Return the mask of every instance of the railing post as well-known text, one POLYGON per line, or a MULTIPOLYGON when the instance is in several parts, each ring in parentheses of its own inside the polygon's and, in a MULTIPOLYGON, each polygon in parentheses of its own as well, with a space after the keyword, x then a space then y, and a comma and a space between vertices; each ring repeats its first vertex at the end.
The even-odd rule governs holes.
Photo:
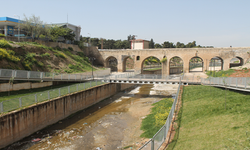
POLYGON ((166 124, 164 124, 164 142, 166 140, 167 132, 166 124))
POLYGON ((82 74, 81 76, 81 81, 82 79, 82 74))
POLYGON ((154 150, 154 139, 151 139, 151 150, 154 150))
POLYGON ((231 77, 229 77, 229 87, 231 84, 231 77))
POLYGON ((61 95, 61 90, 60 92, 61 89, 59 87, 59 98, 61 95))
POLYGON ((28 71, 27 74, 27 79, 31 78, 30 77, 30 71, 28 71))
POLYGON ((43 72, 41 72, 40 75, 40 79, 44 78, 43 77, 43 72))
POLYGON ((55 74, 53 72, 53 81, 54 79, 55 74))
POLYGON ((77 92, 78 90, 78 83, 77 85, 77 92))
POLYGON ((0 113, 3 113, 4 112, 3 107, 3 102, 0 102, 0 113))
POLYGON ((76 79, 76 74, 75 76, 75 81, 76 79))
POLYGON ((238 78, 236 76, 236 89, 238 86, 238 78))
POLYGON ((61 73, 61 79, 62 81, 62 76, 63 76, 61 73))
POLYGON ((91 80, 90 82, 90 89, 92 87, 91 80))
POLYGON ((19 107, 22 107, 22 98, 20 96, 19 101, 19 107))
POLYGON ((68 94, 70 94, 70 86, 68 86, 68 94))
POLYGON ((1 78, 1 73, 2 69, 0 69, 0 76, 1 78))
POLYGON ((247 81, 247 78, 245 78, 245 89, 246 89, 247 82, 246 84, 247 81))
POLYGON ((37 103, 37 94, 35 94, 35 103, 37 103))
POLYGON ((50 100, 50 91, 48 91, 48 100, 50 100))
POLYGON ((68 74, 68 80, 70 80, 70 74, 68 74))
POLYGON ((95 82, 96 85, 94 86, 97 86, 97 79, 95 82))
POLYGON ((85 82, 84 84, 84 91, 85 89, 85 82))

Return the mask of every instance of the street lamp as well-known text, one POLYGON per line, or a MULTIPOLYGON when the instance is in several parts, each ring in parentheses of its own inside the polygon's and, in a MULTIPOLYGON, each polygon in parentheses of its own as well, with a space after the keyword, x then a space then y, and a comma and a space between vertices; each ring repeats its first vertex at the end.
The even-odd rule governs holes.
POLYGON ((92 34, 88 33, 90 36, 89 41, 89 45, 90 43, 91 35, 92 34))
POLYGON ((14 15, 14 16, 19 18, 18 23, 18 42, 20 42, 20 21, 19 23, 20 19, 20 16, 18 15, 14 15))
POLYGON ((89 57, 90 62, 91 60, 92 66, 92 77, 94 80, 93 69, 93 61, 97 58, 93 57, 89 57))

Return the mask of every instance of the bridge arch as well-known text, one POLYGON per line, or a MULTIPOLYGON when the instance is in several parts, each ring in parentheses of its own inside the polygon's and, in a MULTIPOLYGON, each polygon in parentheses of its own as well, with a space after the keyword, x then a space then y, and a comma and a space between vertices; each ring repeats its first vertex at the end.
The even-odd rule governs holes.
POLYGON ((110 70, 113 71, 118 71, 118 62, 117 58, 113 56, 110 56, 106 58, 105 63, 105 67, 112 69, 110 70))
POLYGON ((221 57, 216 56, 212 58, 209 60, 209 66, 208 71, 216 71, 223 70, 224 61, 223 60, 221 57))
POLYGON ((122 66, 123 64, 123 72, 129 71, 133 71, 134 69, 134 63, 135 63, 132 57, 128 56, 124 58, 122 64, 123 62, 122 66))
POLYGON ((236 67, 244 65, 244 59, 241 57, 237 56, 233 58, 230 60, 229 68, 236 67))
POLYGON ((169 74, 178 74, 183 73, 183 63, 184 63, 182 58, 178 56, 173 56, 175 57, 170 58, 169 63, 169 74))
POLYGON ((204 62, 202 58, 198 56, 196 56, 192 57, 189 61, 189 72, 203 72, 203 68, 204 62))
POLYGON ((142 73, 147 74, 161 74, 161 72, 162 68, 161 63, 159 58, 155 56, 150 56, 148 57, 147 57, 144 59, 143 60, 141 63, 141 73, 144 74, 142 73))

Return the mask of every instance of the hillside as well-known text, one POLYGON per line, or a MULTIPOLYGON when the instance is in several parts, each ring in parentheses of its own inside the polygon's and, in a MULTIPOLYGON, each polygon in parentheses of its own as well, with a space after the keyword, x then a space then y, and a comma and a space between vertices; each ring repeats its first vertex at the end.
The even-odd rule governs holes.
POLYGON ((7 41, 4 39, 0 39, 0 68, 7 69, 25 70, 40 71, 50 72, 65 73, 73 73, 91 71, 91 65, 88 59, 83 52, 76 52, 70 47, 67 49, 62 49, 58 47, 54 48, 41 45, 35 42, 17 42, 7 41))

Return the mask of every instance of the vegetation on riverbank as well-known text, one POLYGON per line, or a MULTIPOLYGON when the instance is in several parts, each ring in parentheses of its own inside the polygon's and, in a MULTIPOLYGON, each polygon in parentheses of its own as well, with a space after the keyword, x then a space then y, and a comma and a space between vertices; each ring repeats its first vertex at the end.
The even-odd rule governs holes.
POLYGON ((250 97, 250 93, 246 93, 231 91, 226 91, 223 89, 218 88, 199 85, 200 86, 185 86, 183 92, 182 103, 182 107, 178 115, 177 123, 179 127, 175 130, 176 132, 175 136, 172 142, 168 146, 168 150, 177 149, 243 149, 250 146, 249 137, 248 133, 250 130, 250 121, 249 117, 250 113, 249 111, 250 105, 249 101, 250 97))
POLYGON ((151 105, 155 106, 151 109, 151 113, 148 115, 142 120, 141 129, 142 130, 145 132, 141 134, 141 137, 150 138, 152 138, 157 132, 165 123, 167 119, 169 113, 173 102, 173 99, 171 98, 166 98, 162 100, 151 105))
POLYGON ((214 71, 207 71, 206 74, 211 77, 225 77, 229 76, 235 72, 235 70, 233 69, 228 69, 230 70, 226 70, 214 71))

